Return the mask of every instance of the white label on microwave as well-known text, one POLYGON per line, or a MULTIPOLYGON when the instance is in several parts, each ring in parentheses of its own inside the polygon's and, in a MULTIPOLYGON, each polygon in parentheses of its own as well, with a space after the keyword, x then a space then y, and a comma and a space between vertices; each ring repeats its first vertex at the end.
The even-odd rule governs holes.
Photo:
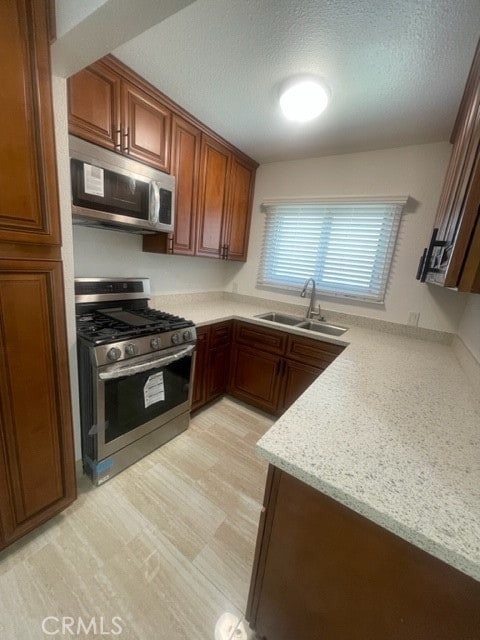
POLYGON ((144 396, 145 408, 147 408, 153 404, 165 400, 164 378, 163 371, 158 373, 151 375, 147 380, 144 386, 144 396))
POLYGON ((104 169, 84 163, 84 193, 104 197, 104 169))

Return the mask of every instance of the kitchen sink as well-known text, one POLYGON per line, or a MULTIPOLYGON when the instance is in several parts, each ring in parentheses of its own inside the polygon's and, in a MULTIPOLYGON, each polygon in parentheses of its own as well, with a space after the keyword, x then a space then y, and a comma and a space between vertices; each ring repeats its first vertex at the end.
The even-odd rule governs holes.
POLYGON ((335 336, 339 336, 346 332, 348 328, 346 327, 335 325, 320 321, 307 320, 301 317, 275 312, 269 312, 267 313, 256 316, 257 317, 272 322, 280 324, 292 326, 314 332, 335 336))
POLYGON ((311 331, 335 336, 339 336, 346 332, 349 328, 341 326, 334 325, 319 321, 314 321, 308 320, 296 325, 298 328, 302 328, 311 331))
POLYGON ((261 314, 255 317, 269 321, 291 326, 297 326, 305 320, 303 318, 275 312, 268 312, 270 313, 261 314))

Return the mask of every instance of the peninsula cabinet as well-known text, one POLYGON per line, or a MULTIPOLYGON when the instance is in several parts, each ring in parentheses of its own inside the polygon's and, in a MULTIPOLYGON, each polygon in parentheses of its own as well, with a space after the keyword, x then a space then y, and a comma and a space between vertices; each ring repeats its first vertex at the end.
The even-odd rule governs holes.
POLYGON ((480 583, 379 526, 276 467, 270 465, 259 527, 246 616, 257 637, 263 640, 357 640, 365 638, 372 640, 422 640, 427 639, 472 640, 480 635, 480 583))
POLYGON ((118 152, 150 165, 162 171, 170 172, 170 154, 171 112, 158 95, 138 77, 129 78, 127 68, 119 63, 109 55, 69 78, 67 85, 68 93, 69 132, 93 143, 118 152))
POLYGON ((0 55, 3 89, 0 93, 0 109, 8 126, 2 127, 0 151, 0 360, 0 549, 58 513, 74 500, 76 494, 69 378, 56 173, 48 34, 48 4, 46 0, 9 0, 0 4, 0 55))
POLYGON ((281 415, 310 385, 343 350, 343 346, 304 337, 247 323, 239 322, 235 327, 230 374, 229 393, 235 397, 272 414, 281 415))
POLYGON ((480 42, 479 42, 455 124, 451 140, 453 147, 429 247, 425 250, 421 260, 417 276, 420 280, 463 291, 480 293, 480 42))

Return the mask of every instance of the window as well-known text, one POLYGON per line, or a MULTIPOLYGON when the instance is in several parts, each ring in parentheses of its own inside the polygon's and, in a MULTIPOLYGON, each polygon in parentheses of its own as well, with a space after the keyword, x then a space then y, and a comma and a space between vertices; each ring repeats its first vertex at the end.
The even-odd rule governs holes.
POLYGON ((307 278, 314 277, 319 291, 329 295, 360 299, 378 303, 383 302, 401 214, 407 198, 338 199, 330 200, 285 202, 267 201, 261 206, 266 215, 265 232, 257 284, 261 288, 300 291, 307 278))

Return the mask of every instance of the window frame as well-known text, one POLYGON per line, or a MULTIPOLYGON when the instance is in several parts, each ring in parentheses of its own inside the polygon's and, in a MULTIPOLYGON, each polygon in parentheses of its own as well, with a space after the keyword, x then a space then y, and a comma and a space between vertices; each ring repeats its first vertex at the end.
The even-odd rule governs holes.
MULTIPOLYGON (((325 272, 326 254, 329 250, 333 251, 327 242, 318 243, 317 258, 314 273, 305 273, 305 280, 310 276, 316 280, 317 290, 321 295, 374 304, 384 304, 396 248, 402 216, 409 196, 349 196, 347 197, 309 198, 280 198, 264 199, 261 205, 261 210, 265 216, 261 255, 257 271, 256 288, 285 293, 292 292, 301 292, 304 282, 293 283, 286 281, 274 281, 272 276, 268 276, 268 260, 272 254, 272 248, 268 246, 269 237, 274 231, 274 224, 268 216, 283 215, 295 215, 294 208, 298 207, 300 215, 302 207, 312 209, 316 206, 322 209, 324 220, 336 213, 346 215, 355 216, 354 208, 357 207, 357 214, 362 209, 385 207, 389 211, 385 211, 382 224, 389 223, 389 234, 386 241, 383 233, 382 243, 374 254, 375 263, 371 271, 371 282, 376 279, 378 284, 376 288, 370 285, 368 290, 359 288, 355 291, 352 285, 349 291, 346 284, 335 289, 333 285, 326 287, 327 278, 321 277, 325 272), (323 267, 319 266, 319 256, 323 249, 323 267), (379 268, 378 262, 381 250, 385 254, 379 268), (331 213, 325 213, 328 208, 331 213)), ((324 223, 331 233, 335 223, 324 223)), ((341 257, 334 266, 341 266, 341 257)), ((378 237, 382 237, 382 232, 378 230, 378 237)), ((372 234, 372 240, 376 235, 372 234)))

